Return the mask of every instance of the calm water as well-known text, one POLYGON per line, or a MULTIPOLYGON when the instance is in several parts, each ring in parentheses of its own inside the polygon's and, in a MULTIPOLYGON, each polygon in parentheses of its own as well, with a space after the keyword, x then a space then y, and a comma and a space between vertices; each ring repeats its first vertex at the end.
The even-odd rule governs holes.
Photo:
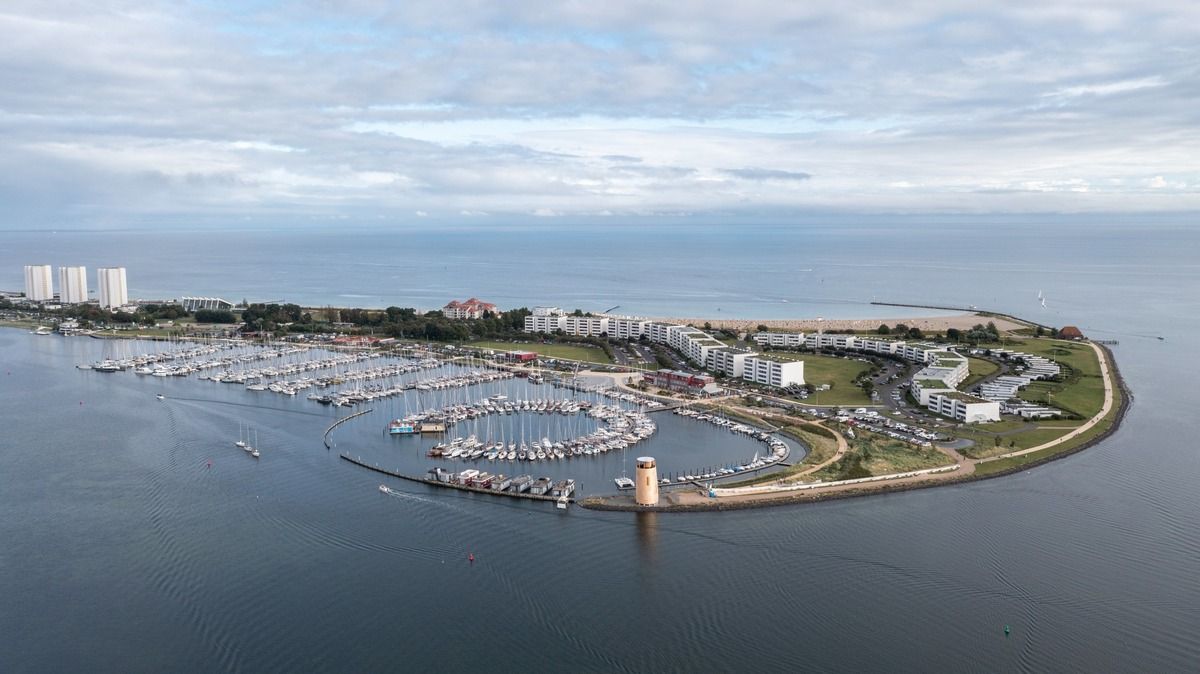
MULTIPOLYGON (((550 508, 398 484, 399 498, 376 491, 381 478, 340 461, 319 440, 333 412, 305 401, 216 391, 213 384, 82 372, 71 367, 104 344, 0 329, 0 671, 184 671, 574 669, 585 671, 1194 671, 1200 656, 1200 546, 1195 383, 1187 378, 1200 321, 1200 236, 1190 230, 1104 227, 1094 232, 1030 226, 976 231, 826 230, 663 230, 563 235, 530 231, 465 236, 395 235, 378 246, 343 234, 172 236, 156 239, 153 256, 124 233, 118 251, 74 242, 90 267, 119 254, 143 293, 200 292, 261 298, 287 285, 286 299, 332 301, 341 293, 380 297, 379 304, 471 294, 507 301, 630 306, 631 312, 704 313, 750 298, 743 315, 854 315, 873 296, 994 306, 1121 341, 1114 353, 1137 398, 1122 430, 1107 442, 1076 456, 1008 478, 948 488, 764 511, 647 517, 550 508), (240 419, 258 426, 265 455, 257 464, 228 446, 240 419), (608 265, 558 260, 574 247, 594 252, 608 265), (430 272, 429 248, 453 271, 430 272), (766 241, 759 257, 728 252, 766 241), (1044 315, 1034 299, 1041 288, 1049 299, 1044 315), (192 248, 193 268, 173 256, 192 248), (326 264, 302 273, 302 259, 326 264)), ((38 236, 16 233, 0 251, 7 286, 20 281, 8 268, 31 260, 59 262, 38 236)), ((340 444, 380 442, 374 451, 413 451, 380 434, 388 409, 336 436, 340 444)))

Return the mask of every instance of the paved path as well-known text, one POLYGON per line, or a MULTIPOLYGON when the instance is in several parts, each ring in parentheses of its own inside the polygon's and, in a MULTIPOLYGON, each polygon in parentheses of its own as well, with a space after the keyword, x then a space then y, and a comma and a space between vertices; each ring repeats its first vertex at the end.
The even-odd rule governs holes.
MULTIPOLYGON (((1092 347, 1098 358, 1105 391, 1104 403, 1100 411, 1086 422, 1065 435, 1037 446, 982 459, 965 459, 949 448, 937 448, 958 463, 958 469, 950 472, 894 479, 876 483, 839 484, 835 483, 802 491, 782 490, 773 492, 720 497, 721 502, 762 501, 808 498, 818 498, 824 494, 855 490, 887 490, 897 485, 954 479, 973 473, 979 464, 1035 453, 1064 443, 1086 432, 1102 421, 1111 410, 1115 401, 1113 380, 1108 361, 1103 350, 1093 342, 1092 347)), ((700 504, 712 501, 707 494, 697 491, 688 493, 678 493, 673 502, 681 504, 700 504)), ((839 437, 839 451, 834 458, 804 473, 809 473, 826 466, 844 455, 844 438, 839 437)))
POLYGON ((1002 459, 1026 455, 1056 446, 1074 438, 1089 430, 1101 421, 1111 410, 1114 403, 1114 383, 1111 376, 1109 366, 1103 349, 1095 343, 1088 343, 1095 352, 1099 361, 1104 388, 1104 402, 1100 411, 1086 422, 1071 432, 1056 439, 1031 448, 1007 453, 974 461, 974 463, 985 463, 1002 459))

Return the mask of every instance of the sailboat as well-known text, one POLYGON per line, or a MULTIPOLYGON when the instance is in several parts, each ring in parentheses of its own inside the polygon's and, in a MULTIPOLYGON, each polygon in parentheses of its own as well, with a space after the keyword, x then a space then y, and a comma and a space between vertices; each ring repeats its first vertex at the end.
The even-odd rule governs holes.
MULTIPOLYGON (((254 446, 247 443, 243 443, 242 447, 247 453, 251 453, 256 451, 254 446)), ((257 434, 255 430, 254 434, 255 438, 255 444, 257 444, 257 434)))
POLYGON ((242 448, 246 448, 247 444, 243 438, 243 432, 242 425, 239 421, 239 440, 234 443, 236 447, 242 448))
POLYGON ((257 438, 257 433, 255 430, 255 447, 251 448, 250 455, 256 459, 260 457, 260 452, 257 447, 258 443, 257 438))

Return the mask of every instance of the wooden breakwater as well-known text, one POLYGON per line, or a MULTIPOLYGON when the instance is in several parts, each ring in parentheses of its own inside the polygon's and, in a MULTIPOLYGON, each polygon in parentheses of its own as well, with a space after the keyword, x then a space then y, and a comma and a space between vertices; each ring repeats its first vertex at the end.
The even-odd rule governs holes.
MULTIPOLYGON (((358 466, 378 473, 413 482, 470 492, 481 493, 496 496, 555 502, 559 498, 548 494, 542 495, 495 490, 490 488, 476 487, 457 483, 447 482, 407 475, 381 467, 377 464, 368 463, 360 457, 353 457, 347 453, 340 453, 340 458, 358 466)), ((568 497, 568 502, 575 502, 574 497, 568 497)))
POLYGON ((373 409, 368 409, 363 411, 355 413, 339 419, 327 428, 324 433, 323 438, 324 443, 327 449, 331 449, 332 447, 329 437, 334 429, 343 423, 352 419, 369 413, 373 411, 373 409))

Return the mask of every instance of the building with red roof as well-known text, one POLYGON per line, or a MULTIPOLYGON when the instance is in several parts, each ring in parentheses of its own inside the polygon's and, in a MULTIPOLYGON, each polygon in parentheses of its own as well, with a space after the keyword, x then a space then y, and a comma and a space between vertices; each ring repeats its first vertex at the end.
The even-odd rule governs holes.
POLYGON ((461 302, 453 300, 443 307, 442 311, 447 318, 456 319, 475 319, 482 318, 485 312, 497 313, 497 308, 495 304, 485 302, 473 297, 469 299, 461 302))
POLYGON ((1063 339, 1067 339, 1080 340, 1084 339, 1084 335, 1078 327, 1074 326, 1064 326, 1058 331, 1058 336, 1063 339))

